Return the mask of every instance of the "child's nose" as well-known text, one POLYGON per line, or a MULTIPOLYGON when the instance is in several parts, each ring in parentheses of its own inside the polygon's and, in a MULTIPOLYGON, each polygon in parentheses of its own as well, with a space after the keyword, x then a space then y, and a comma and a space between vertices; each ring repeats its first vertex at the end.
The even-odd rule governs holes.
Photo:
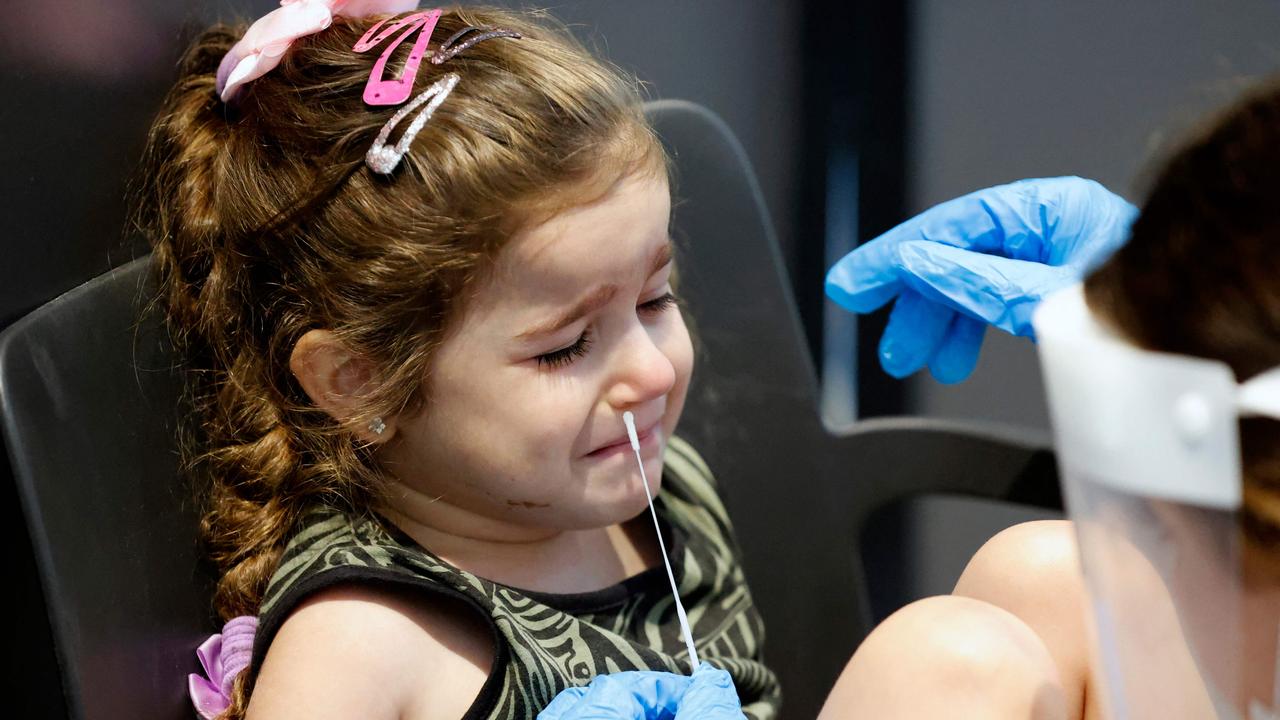
POLYGON ((649 334, 641 328, 637 329, 620 348, 616 360, 615 381, 610 392, 610 403, 617 407, 625 407, 643 403, 661 396, 671 391, 676 381, 676 369, 668 356, 649 334))

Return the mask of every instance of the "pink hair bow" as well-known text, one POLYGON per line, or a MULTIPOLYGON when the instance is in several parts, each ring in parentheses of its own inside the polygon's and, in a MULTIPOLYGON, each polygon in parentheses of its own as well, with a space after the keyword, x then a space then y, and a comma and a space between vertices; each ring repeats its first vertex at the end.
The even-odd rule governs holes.
POLYGON ((206 720, 212 720, 229 708, 231 692, 235 679, 251 662, 255 635, 258 624, 257 618, 250 616, 239 616, 225 623, 222 634, 211 635, 196 651, 205 675, 190 674, 188 683, 190 697, 199 715, 206 720))
POLYGON ((240 41, 236 43, 222 60, 218 69, 216 90, 223 101, 228 102, 242 85, 264 75, 275 67, 295 39, 324 30, 331 24, 334 17, 340 16, 356 18, 379 14, 396 14, 417 8, 418 0, 281 0, 281 6, 254 22, 240 41))

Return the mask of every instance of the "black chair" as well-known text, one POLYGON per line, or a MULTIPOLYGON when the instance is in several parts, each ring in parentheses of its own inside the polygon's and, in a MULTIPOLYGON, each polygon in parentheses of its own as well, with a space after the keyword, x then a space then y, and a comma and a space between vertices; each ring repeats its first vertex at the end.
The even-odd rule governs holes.
MULTIPOLYGON (((208 580, 197 561, 196 522, 192 493, 179 479, 174 430, 181 384, 160 324, 139 312, 145 297, 146 258, 134 261, 61 296, 11 326, 0 337, 0 420, 38 569, 54 641, 66 715, 73 718, 190 718, 190 705, 184 701, 186 673, 195 669, 192 651, 211 628, 208 580)), ((38 677, 20 691, 44 695, 29 700, 30 717, 52 717, 51 681, 38 677)))
MULTIPOLYGON (((817 385, 784 267, 754 175, 739 144, 722 121, 703 108, 676 100, 651 103, 647 112, 676 160, 676 230, 683 247, 680 282, 694 318, 700 356, 682 433, 702 451, 719 477, 744 550, 746 570, 769 631, 767 658, 783 679, 787 718, 812 718, 846 659, 869 629, 873 613, 860 546, 876 511, 927 492, 1007 499, 1023 486, 1053 483, 1052 459, 1044 448, 961 426, 914 419, 869 421, 833 435, 818 417, 817 385)), ((38 572, 58 667, 28 668, 26 716, 86 719, 190 718, 184 675, 195 670, 194 648, 214 627, 209 608, 210 580, 197 556, 193 494, 179 479, 174 437, 181 383, 166 337, 154 314, 143 312, 147 295, 145 257, 83 285, 39 309, 0 334, 0 421, 38 572)), ((23 618, 37 638, 45 617, 23 618)))
MULTIPOLYGON (((867 536, 881 544, 898 529, 871 522, 889 512, 925 518, 942 507, 959 509, 970 553, 981 541, 1011 522, 1052 514, 971 503, 958 507, 950 494, 975 498, 1056 500, 1056 471, 1050 450, 1018 436, 952 422, 909 418, 869 420, 833 433, 818 415, 818 386, 786 270, 755 176, 740 145, 724 122, 702 107, 676 100, 651 103, 648 114, 675 158, 676 240, 683 245, 680 285, 693 317, 699 352, 690 398, 681 431, 704 455, 719 479, 743 549, 747 575, 767 627, 766 657, 782 678, 787 718, 813 718, 844 663, 875 620, 891 608, 889 598, 876 613, 869 590, 880 578, 868 575, 861 547, 867 536)), ((902 548, 886 542, 888 552, 873 558, 872 566, 894 566, 902 548)), ((955 575, 922 585, 947 589, 959 573, 955 559, 947 570, 955 575)), ((907 593, 921 585, 899 584, 907 593)), ((915 598, 897 597, 897 606, 915 598)))

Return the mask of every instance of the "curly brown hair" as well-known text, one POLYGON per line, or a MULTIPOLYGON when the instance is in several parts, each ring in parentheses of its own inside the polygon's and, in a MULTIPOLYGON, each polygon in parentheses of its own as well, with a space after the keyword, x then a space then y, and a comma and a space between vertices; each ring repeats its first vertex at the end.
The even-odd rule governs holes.
MULTIPOLYGON (((1280 364, 1280 79, 1268 80, 1206 125, 1160 168, 1127 244, 1085 281, 1087 301, 1134 341, 1149 349, 1216 359, 1229 364, 1240 382, 1280 364)), ((1243 527, 1253 579, 1280 579, 1280 420, 1249 417, 1240 421, 1244 487, 1243 527)))
MULTIPOLYGON (((255 614, 284 544, 305 507, 322 502, 356 513, 367 511, 380 486, 379 468, 354 431, 374 417, 421 410, 432 353, 462 308, 465 294, 512 233, 561 209, 600 196, 619 178, 634 171, 666 172, 666 156, 643 116, 638 83, 587 53, 565 30, 542 15, 472 7, 447 9, 439 20, 434 41, 468 26, 499 26, 523 37, 483 41, 440 66, 423 63, 417 81, 420 90, 448 71, 462 78, 416 139, 392 176, 376 175, 364 165, 364 154, 396 108, 366 106, 361 91, 380 52, 354 53, 351 47, 378 18, 338 19, 327 29, 296 41, 275 70, 243 87, 231 106, 215 97, 215 71, 245 27, 214 26, 195 39, 150 131, 135 193, 136 223, 151 244, 161 303, 183 359, 195 413, 183 441, 185 465, 203 489, 202 537, 220 576, 213 604, 221 618, 255 614), (315 407, 289 370, 290 353, 303 333, 328 328, 352 353, 377 367, 364 407, 341 423, 315 407)), ((242 676, 228 717, 242 717, 247 698, 242 676)), ((403 43, 391 63, 402 62, 411 43, 403 43)))

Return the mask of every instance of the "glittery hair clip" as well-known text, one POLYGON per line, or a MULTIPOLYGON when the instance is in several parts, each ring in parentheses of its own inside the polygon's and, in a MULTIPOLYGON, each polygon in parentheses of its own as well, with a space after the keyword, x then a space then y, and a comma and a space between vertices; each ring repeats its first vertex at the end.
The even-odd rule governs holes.
MULTIPOLYGON (((396 105, 405 101, 410 93, 428 44, 442 12, 437 9, 413 14, 397 20, 384 19, 369 29, 352 48, 356 52, 364 52, 377 46, 396 33, 401 33, 382 53, 372 70, 363 95, 364 102, 371 105, 396 105), (387 80, 383 77, 388 60, 396 48, 416 31, 418 35, 399 78, 387 80)), ((457 84, 459 77, 456 73, 449 73, 431 85, 393 115, 383 127, 366 155, 366 165, 378 174, 389 174, 395 170, 414 139, 440 105, 457 84), (392 131, 406 116, 426 104, 393 146, 387 144, 392 131)), ((520 39, 519 33, 498 28, 481 28, 469 26, 452 35, 430 56, 433 65, 440 65, 479 42, 498 37, 520 39), (477 32, 459 43, 461 38, 473 32, 477 32)))
POLYGON ((456 73, 449 73, 433 84, 394 114, 392 118, 385 124, 366 154, 366 164, 375 172, 381 174, 389 174, 396 168, 416 136, 424 126, 434 112, 457 84, 459 77, 456 73), (390 133, 398 123, 426 102, 426 107, 417 115, 394 146, 387 145, 390 133))
POLYGON ((436 65, 442 64, 462 52, 483 41, 501 37, 516 39, 522 38, 517 32, 500 28, 494 28, 467 26, 451 36, 441 44, 440 48, 431 55, 431 62, 436 65), (459 39, 472 32, 478 33, 468 37, 465 41, 458 43, 459 39))

